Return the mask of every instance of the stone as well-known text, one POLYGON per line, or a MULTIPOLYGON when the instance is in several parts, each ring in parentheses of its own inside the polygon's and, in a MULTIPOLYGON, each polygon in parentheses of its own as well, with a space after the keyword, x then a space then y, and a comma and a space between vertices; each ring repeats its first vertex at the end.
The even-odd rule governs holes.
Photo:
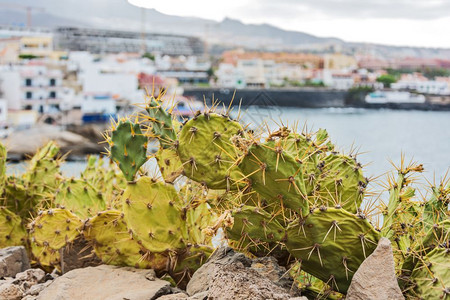
POLYGON ((163 295, 172 293, 169 282, 155 278, 154 280, 148 280, 149 273, 155 274, 153 270, 145 270, 126 267, 119 267, 107 265, 101 265, 99 266, 73 270, 57 278, 46 288, 40 293, 37 299, 42 300, 81 299, 98 299, 121 300, 125 299, 132 300, 143 300, 156 299, 163 295))
POLYGON ((191 299, 198 296, 196 299, 212 299, 217 300, 240 299, 276 299, 280 300, 289 299, 294 296, 298 295, 297 290, 291 289, 293 281, 287 277, 286 270, 278 265, 276 259, 272 258, 260 258, 252 260, 248 258, 243 254, 234 252, 231 248, 225 247, 221 247, 215 251, 204 265, 195 272, 187 286, 187 292, 191 297, 185 299, 191 299))
POLYGON ((21 300, 24 294, 22 290, 19 286, 14 284, 11 280, 6 281, 0 282, 0 299, 5 300, 21 300))
POLYGON ((15 280, 16 281, 23 281, 34 282, 34 284, 41 283, 44 279, 46 274, 43 270, 39 269, 29 269, 25 271, 17 274, 16 273, 15 280))
POLYGON ((177 294, 172 294, 164 295, 156 299, 161 300, 169 300, 188 299, 189 296, 183 293, 175 293, 177 294))
POLYGON ((30 287, 26 293, 28 295, 35 296, 37 295, 46 288, 53 282, 51 281, 46 281, 46 282, 39 284, 34 285, 30 287))
POLYGON ((11 247, 0 249, 0 277, 12 277, 16 276, 16 274, 24 271, 31 268, 28 257, 25 247, 21 246, 15 246, 11 247))
POLYGON ((373 299, 382 300, 391 300, 404 299, 398 284, 395 271, 392 247, 388 238, 381 238, 375 251, 368 257, 364 261, 353 276, 351 284, 348 290, 346 300, 369 300, 373 299))
POLYGON ((251 265, 251 260, 241 253, 237 253, 232 249, 228 247, 220 247, 212 254, 205 264, 200 267, 193 275, 186 288, 187 293, 190 295, 194 295, 205 291, 208 289, 209 281, 215 274, 220 267, 225 265, 232 264, 239 262, 245 266, 250 267, 251 265))

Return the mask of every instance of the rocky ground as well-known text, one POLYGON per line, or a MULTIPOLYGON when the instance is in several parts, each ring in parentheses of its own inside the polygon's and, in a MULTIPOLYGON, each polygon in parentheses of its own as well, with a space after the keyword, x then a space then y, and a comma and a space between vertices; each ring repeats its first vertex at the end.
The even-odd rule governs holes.
MULTIPOLYGON (((219 248, 211 257, 192 277, 185 290, 172 287, 169 282, 157 278, 154 271, 106 265, 74 269, 59 277, 56 273, 49 274, 39 269, 32 270, 24 247, 8 247, 0 250, 0 299, 9 300, 23 299, 32 300, 49 300, 72 299, 144 300, 154 299, 169 300, 182 299, 201 300, 205 299, 216 300, 247 299, 261 300, 265 299, 282 300, 307 300, 296 287, 284 268, 279 266, 274 258, 270 257, 251 259, 226 247, 219 248)), ((386 239, 381 239, 377 249, 364 262, 355 274, 346 299, 404 299, 397 284, 394 272, 394 264, 390 242, 386 239)))

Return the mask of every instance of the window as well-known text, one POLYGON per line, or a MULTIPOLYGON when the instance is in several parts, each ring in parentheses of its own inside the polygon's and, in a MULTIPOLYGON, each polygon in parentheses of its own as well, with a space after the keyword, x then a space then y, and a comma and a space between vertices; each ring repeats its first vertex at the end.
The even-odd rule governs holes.
POLYGON ((28 92, 30 91, 26 92, 26 99, 32 99, 32 92, 28 92))
POLYGON ((55 86, 56 84, 56 80, 52 78, 51 80, 50 78, 50 84, 49 82, 50 86, 55 86))
POLYGON ((56 98, 56 92, 55 91, 51 91, 49 94, 49 98, 54 99, 56 98))
POLYGON ((32 86, 32 79, 28 78, 26 78, 25 81, 25 85, 28 86, 32 86))

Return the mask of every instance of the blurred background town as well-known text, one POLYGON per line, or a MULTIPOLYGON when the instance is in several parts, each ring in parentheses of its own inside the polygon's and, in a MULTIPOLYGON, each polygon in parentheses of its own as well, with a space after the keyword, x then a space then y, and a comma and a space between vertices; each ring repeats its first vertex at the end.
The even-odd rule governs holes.
POLYGON ((228 18, 219 21, 163 14, 154 9, 139 8, 125 1, 109 1, 108 9, 94 1, 89 5, 77 7, 76 1, 62 1, 66 6, 48 0, 34 1, 25 0, 18 2, 0 2, 0 138, 6 140, 12 154, 16 153, 18 159, 33 151, 44 138, 55 138, 75 154, 98 153, 101 149, 99 132, 109 124, 110 119, 126 115, 136 109, 135 104, 142 103, 145 90, 165 88, 168 97, 175 97, 180 115, 189 116, 188 107, 201 108, 205 97, 208 104, 214 96, 228 104, 235 93, 235 101, 243 106, 269 106, 314 109, 333 108, 376 109, 383 108, 409 110, 450 111, 450 49, 422 47, 394 46, 371 43, 346 42, 338 38, 320 37, 298 31, 288 31, 266 24, 254 25, 228 18))

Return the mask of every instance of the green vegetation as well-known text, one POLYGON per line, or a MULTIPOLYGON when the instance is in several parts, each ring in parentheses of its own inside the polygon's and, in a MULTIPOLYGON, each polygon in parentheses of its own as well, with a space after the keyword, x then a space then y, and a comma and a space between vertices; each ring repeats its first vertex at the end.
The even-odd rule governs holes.
POLYGON ((382 75, 377 78, 376 81, 382 83, 383 83, 384 87, 389 88, 391 87, 391 84, 396 82, 397 80, 397 79, 394 75, 386 74, 387 75, 382 75))
POLYGON ((19 59, 34 59, 39 57, 31 54, 19 54, 19 59))
POLYGON ((155 57, 154 54, 147 52, 143 54, 142 57, 143 58, 147 58, 153 61, 155 61, 155 57))
POLYGON ((380 207, 371 206, 373 194, 368 191, 371 179, 364 176, 364 170, 354 154, 340 153, 323 128, 315 132, 297 131, 295 126, 255 132, 231 117, 227 111, 218 112, 216 104, 181 124, 171 114, 171 109, 162 98, 150 96, 145 108, 136 116, 120 120, 105 136, 110 148, 111 164, 105 167, 102 159, 91 158, 79 179, 64 178, 58 169, 62 162, 57 145, 50 143, 38 151, 28 164, 27 172, 20 177, 5 176, 6 149, 0 148, 0 173, 4 201, 0 213, 0 246, 24 244, 32 254, 36 264, 49 268, 60 268, 59 250, 84 238, 93 251, 104 263, 154 269, 159 276, 169 276, 180 286, 185 286, 193 272, 201 266, 213 251, 212 236, 222 228, 230 246, 253 256, 273 255, 290 270, 291 275, 305 293, 333 298, 344 297, 354 274, 364 260, 375 250, 380 237, 391 239, 400 284, 407 298, 446 298, 446 287, 450 286, 449 243, 449 221, 450 185, 447 180, 430 187, 431 193, 425 200, 417 198, 413 180, 424 170, 421 165, 413 163, 406 165, 402 162, 385 184, 390 200, 380 207), (155 157, 163 178, 148 175, 143 163, 155 157), (160 149, 151 157, 146 156, 148 139, 157 139, 160 149), (383 215, 383 224, 377 227, 376 211, 383 215))

